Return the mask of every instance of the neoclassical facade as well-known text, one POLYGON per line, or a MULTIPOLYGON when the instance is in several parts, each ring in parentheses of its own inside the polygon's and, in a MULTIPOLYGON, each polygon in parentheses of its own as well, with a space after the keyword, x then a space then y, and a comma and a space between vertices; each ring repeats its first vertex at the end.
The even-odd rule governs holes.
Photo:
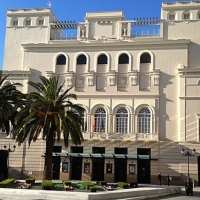
MULTIPOLYGON (((52 179, 91 180, 105 180, 109 182, 121 181, 157 184, 157 174, 161 171, 163 178, 169 174, 172 178, 172 185, 183 185, 188 175, 188 157, 182 156, 180 148, 190 152, 195 148, 196 152, 194 156, 189 157, 189 174, 196 185, 200 185, 200 147, 199 143, 200 125, 200 35, 199 31, 200 21, 200 2, 171 2, 162 4, 161 15, 160 19, 154 17, 126 20, 123 11, 86 13, 85 22, 65 21, 57 20, 50 8, 38 9, 7 10, 7 16, 5 46, 3 70, 4 74, 11 74, 7 80, 22 83, 24 87, 18 88, 25 93, 33 90, 27 85, 27 81, 39 81, 39 76, 43 75, 47 77, 60 76, 60 83, 66 81, 63 90, 74 85, 72 92, 78 95, 77 102, 85 108, 85 112, 83 116, 84 122, 82 129, 85 141, 79 146, 75 146, 71 143, 66 149, 62 141, 54 146, 52 179)), ((30 176, 41 180, 43 171, 45 143, 40 139, 28 148, 27 142, 17 147, 15 152, 6 155, 5 151, 0 151, 0 159, 4 160, 4 168, 0 168, 1 176, 12 176, 18 178, 30 176)), ((5 145, 15 145, 14 141, 2 131, 0 142, 1 148, 5 145)))

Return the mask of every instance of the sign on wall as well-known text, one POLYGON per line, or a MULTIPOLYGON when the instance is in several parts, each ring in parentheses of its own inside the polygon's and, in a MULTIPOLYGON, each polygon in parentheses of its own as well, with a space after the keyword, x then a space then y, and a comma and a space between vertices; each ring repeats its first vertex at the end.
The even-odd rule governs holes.
POLYGON ((135 164, 129 164, 129 173, 131 174, 135 174, 135 164))
POLYGON ((68 172, 68 162, 62 162, 62 172, 68 172))

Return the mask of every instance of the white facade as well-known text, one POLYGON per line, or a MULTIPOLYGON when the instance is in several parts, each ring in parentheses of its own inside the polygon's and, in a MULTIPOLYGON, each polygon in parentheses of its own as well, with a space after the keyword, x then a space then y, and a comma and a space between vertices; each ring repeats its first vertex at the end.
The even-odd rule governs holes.
MULTIPOLYGON (((115 154, 115 148, 127 148, 127 154, 138 154, 137 149, 150 149, 150 164, 149 183, 157 183, 157 173, 162 172, 164 177, 169 173, 173 178, 173 184, 182 184, 188 173, 187 158, 182 156, 179 148, 196 149, 196 155, 190 158, 190 176, 198 185, 200 181, 200 160, 198 165, 200 147, 199 143, 200 111, 199 103, 200 97, 200 35, 199 31, 200 23, 200 2, 177 2, 173 3, 162 3, 161 19, 154 18, 126 20, 123 12, 110 12, 86 13, 84 22, 78 23, 71 21, 58 21, 49 8, 45 9, 30 9, 8 10, 7 17, 3 74, 11 73, 10 81, 23 83, 22 92, 28 92, 32 91, 27 85, 27 80, 38 81, 40 75, 50 76, 59 75, 61 81, 66 80, 65 89, 75 84, 72 92, 78 95, 78 102, 86 109, 83 148, 83 153, 93 153, 93 147, 105 147, 105 154, 115 154), (74 29, 73 35, 68 33, 68 29, 74 29)), ((15 169, 23 174, 40 177, 43 169, 43 160, 41 156, 44 150, 44 142, 39 140, 28 149, 25 144, 15 150, 17 151, 10 155, 10 166, 13 173, 15 169), (24 150, 26 155, 22 157, 24 150)), ((127 159, 127 182, 138 181, 139 170, 137 161, 127 159), (131 176, 128 171, 128 166, 132 163, 136 164, 136 173, 131 176)), ((71 152, 71 146, 65 148, 62 142, 56 146, 62 146, 62 152, 71 152)), ((8 138, 0 139, 0 144, 15 142, 8 138)), ((93 177, 91 169, 91 174, 82 175, 82 179, 93 177)), ((105 174, 104 179, 114 181, 113 177, 105 174)), ((65 175, 60 174, 61 179, 65 175)), ((87 161, 83 159, 83 164, 87 161)))

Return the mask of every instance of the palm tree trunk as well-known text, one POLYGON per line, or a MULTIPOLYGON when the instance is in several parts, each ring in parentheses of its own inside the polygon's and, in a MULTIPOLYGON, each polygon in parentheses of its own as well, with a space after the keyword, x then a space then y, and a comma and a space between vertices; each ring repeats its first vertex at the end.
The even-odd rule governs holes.
POLYGON ((43 180, 52 180, 52 156, 54 143, 53 134, 53 130, 52 127, 49 133, 49 137, 46 140, 46 148, 45 161, 44 172, 43 176, 43 180))

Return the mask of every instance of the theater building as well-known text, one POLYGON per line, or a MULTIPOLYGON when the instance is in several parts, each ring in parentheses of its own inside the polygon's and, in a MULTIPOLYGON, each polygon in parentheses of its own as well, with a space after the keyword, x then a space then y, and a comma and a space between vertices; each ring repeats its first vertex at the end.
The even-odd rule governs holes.
MULTIPOLYGON (((85 141, 79 146, 75 146, 70 142, 69 147, 65 148, 63 142, 55 143, 53 158, 53 167, 52 178, 66 180, 104 180, 110 182, 116 182, 121 181, 157 184, 157 173, 161 172, 164 182, 168 173, 172 178, 172 185, 183 185, 189 173, 196 185, 200 185, 200 147, 199 143, 200 125, 200 21, 200 2, 193 2, 177 2, 163 3, 160 18, 149 17, 145 18, 134 18, 128 21, 122 11, 86 13, 83 22, 68 21, 58 20, 50 8, 7 10, 7 16, 3 73, 12 75, 6 80, 22 83, 23 87, 18 88, 25 93, 30 92, 32 88, 27 85, 27 81, 39 81, 39 76, 43 75, 47 77, 60 76, 60 82, 66 81, 63 90, 75 85, 71 92, 78 95, 77 102, 85 108, 83 133, 85 141), (191 152, 195 148, 195 156, 182 156, 181 149, 191 152)), ((0 150, 0 175, 18 178, 33 177, 41 180, 43 174, 45 142, 40 138, 28 148, 28 143, 17 146, 14 152, 8 154, 5 150, 0 150)), ((3 149, 5 144, 12 146, 16 143, 1 130, 0 148, 3 149)))

